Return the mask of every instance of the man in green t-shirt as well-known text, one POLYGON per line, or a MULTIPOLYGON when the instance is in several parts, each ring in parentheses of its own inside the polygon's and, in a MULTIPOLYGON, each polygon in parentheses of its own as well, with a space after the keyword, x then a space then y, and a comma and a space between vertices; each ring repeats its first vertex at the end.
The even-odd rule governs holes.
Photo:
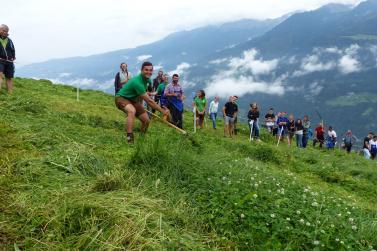
POLYGON ((148 62, 144 62, 142 65, 140 74, 130 79, 117 93, 115 98, 115 102, 117 107, 128 115, 126 121, 127 141, 132 144, 134 139, 133 130, 133 126, 135 117, 138 117, 141 122, 141 132, 145 134, 150 121, 145 109, 144 108, 142 103, 143 99, 150 107, 159 111, 164 115, 168 115, 169 111, 163 109, 154 102, 147 91, 147 88, 151 83, 150 77, 151 78, 153 71, 153 67, 152 63, 148 62))

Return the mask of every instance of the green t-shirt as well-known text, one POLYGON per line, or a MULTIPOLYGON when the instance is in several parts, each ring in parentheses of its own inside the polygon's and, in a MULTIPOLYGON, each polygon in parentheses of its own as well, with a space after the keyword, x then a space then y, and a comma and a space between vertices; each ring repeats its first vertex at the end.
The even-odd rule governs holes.
POLYGON ((156 91, 157 93, 157 95, 162 95, 162 93, 167 85, 168 84, 163 82, 161 83, 160 83, 156 91))
POLYGON ((196 106, 199 111, 199 112, 203 112, 205 108, 207 101, 205 98, 202 99, 198 97, 195 97, 194 102, 196 106))
POLYGON ((140 96, 147 92, 147 88, 150 83, 151 85, 151 80, 143 77, 142 74, 140 74, 132 78, 125 84, 123 86, 118 92, 115 96, 120 96, 133 101, 138 101, 139 96, 140 96))
POLYGON ((6 48, 8 42, 8 38, 3 39, 1 38, 0 37, 0 41, 4 49, 6 48))

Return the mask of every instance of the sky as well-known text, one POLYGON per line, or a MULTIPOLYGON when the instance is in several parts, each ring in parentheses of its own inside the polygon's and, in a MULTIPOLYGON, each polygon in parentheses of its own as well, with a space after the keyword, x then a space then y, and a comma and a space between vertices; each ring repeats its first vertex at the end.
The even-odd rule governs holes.
POLYGON ((247 18, 261 19, 274 18, 296 11, 311 10, 329 3, 357 4, 361 0, 231 0, 204 1, 200 0, 169 0, 147 1, 111 0, 66 0, 62 1, 50 0, 0 0, 1 11, 0 22, 6 24, 10 27, 10 36, 15 44, 17 56, 17 64, 21 65, 48 60, 54 58, 63 58, 75 56, 85 56, 127 48, 131 48, 156 41, 174 32, 192 29, 206 25, 222 23, 247 18))

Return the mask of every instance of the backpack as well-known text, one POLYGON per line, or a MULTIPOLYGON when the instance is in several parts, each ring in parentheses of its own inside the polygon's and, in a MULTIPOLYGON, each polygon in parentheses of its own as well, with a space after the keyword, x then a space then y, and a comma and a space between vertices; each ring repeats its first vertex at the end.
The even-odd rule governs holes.
POLYGON ((166 85, 162 91, 162 93, 160 97, 160 106, 167 106, 167 98, 165 94, 165 91, 166 85))
POLYGON ((377 154, 377 144, 371 144, 371 148, 370 152, 373 154, 377 154))

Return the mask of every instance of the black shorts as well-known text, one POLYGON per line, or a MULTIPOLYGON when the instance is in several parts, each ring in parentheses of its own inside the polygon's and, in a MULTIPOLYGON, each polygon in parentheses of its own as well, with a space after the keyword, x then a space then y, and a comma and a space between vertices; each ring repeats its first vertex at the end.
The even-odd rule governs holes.
POLYGON ((2 73, 4 74, 6 78, 11 79, 9 78, 14 78, 14 74, 15 68, 13 63, 9 62, 4 62, 0 60, 0 73, 2 73))

